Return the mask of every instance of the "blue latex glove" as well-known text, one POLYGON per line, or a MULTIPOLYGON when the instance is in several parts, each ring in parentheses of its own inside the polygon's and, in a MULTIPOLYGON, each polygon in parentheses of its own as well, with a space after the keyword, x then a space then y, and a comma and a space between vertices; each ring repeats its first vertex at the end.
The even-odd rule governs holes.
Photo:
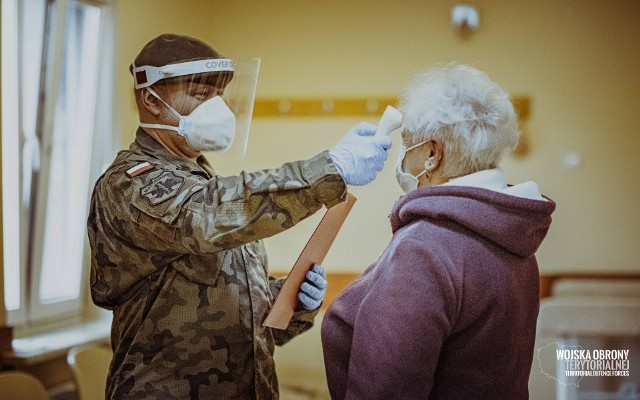
POLYGON ((314 266, 307 272, 305 281, 301 285, 298 294, 298 298, 303 308, 310 311, 318 309, 323 301, 325 295, 327 284, 326 274, 320 265, 314 264, 314 266))
POLYGON ((391 147, 392 143, 391 139, 386 135, 375 135, 377 129, 374 125, 363 122, 357 125, 350 130, 333 150, 330 150, 330 154, 346 184, 360 186, 368 184, 375 179, 377 173, 381 171, 388 156, 388 151, 391 147))

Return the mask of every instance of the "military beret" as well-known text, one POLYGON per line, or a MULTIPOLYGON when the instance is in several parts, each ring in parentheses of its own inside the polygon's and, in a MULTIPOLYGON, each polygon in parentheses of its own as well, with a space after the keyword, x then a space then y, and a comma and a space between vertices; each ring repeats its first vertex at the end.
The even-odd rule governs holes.
MULTIPOLYGON (((136 67, 149 66, 160 67, 171 64, 210 58, 223 58, 219 52, 209 45, 198 39, 189 36, 174 34, 162 34, 146 44, 135 58, 134 63, 136 67)), ((130 72, 133 73, 133 63, 129 68, 130 72)))

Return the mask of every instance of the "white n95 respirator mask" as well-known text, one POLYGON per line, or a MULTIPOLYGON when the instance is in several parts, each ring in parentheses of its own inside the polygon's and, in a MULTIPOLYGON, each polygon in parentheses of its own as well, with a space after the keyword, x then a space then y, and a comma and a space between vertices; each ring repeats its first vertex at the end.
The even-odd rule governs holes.
POLYGON ((140 123, 141 127, 164 129, 173 130, 185 138, 188 144, 193 150, 220 153, 224 152, 229 149, 234 139, 236 128, 236 121, 233 113, 220 96, 215 96, 196 107, 189 115, 185 116, 180 115, 175 109, 159 97, 159 96, 152 88, 146 88, 150 93, 157 98, 175 115, 179 118, 179 126, 175 126, 159 124, 140 123))
POLYGON ((426 143, 425 141, 407 148, 404 144, 400 146, 400 151, 397 163, 396 164, 396 178, 402 190, 406 193, 414 190, 418 188, 419 182, 418 178, 423 175, 427 173, 426 168, 420 173, 416 176, 413 175, 404 171, 402 165, 403 161, 405 157, 406 153, 426 143))

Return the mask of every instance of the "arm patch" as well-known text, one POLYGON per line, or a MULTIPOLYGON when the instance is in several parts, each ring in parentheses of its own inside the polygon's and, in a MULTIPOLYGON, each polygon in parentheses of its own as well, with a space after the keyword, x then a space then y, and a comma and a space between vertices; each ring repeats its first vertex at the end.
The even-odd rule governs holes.
POLYGON ((140 189, 141 196, 147 199, 152 205, 156 205, 176 196, 179 192, 184 182, 184 177, 179 176, 170 171, 167 171, 154 178, 145 186, 140 189))
POLYGON ((154 166, 147 162, 143 162, 127 170, 125 173, 129 178, 133 178, 155 168, 154 166))

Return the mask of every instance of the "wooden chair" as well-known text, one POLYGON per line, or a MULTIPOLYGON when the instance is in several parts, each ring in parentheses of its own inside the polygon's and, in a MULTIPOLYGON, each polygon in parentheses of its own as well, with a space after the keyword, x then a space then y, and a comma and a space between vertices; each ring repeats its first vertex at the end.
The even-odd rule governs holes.
POLYGON ((105 398, 106 381, 110 363, 112 358, 112 354, 111 350, 105 347, 97 345, 84 345, 75 347, 70 350, 67 358, 67 362, 72 370, 77 387, 78 394, 80 400, 96 400, 105 398))
POLYGON ((5 372, 0 372, 0 400, 50 400, 49 396, 43 384, 35 377, 27 373, 20 371, 7 371, 5 372))

